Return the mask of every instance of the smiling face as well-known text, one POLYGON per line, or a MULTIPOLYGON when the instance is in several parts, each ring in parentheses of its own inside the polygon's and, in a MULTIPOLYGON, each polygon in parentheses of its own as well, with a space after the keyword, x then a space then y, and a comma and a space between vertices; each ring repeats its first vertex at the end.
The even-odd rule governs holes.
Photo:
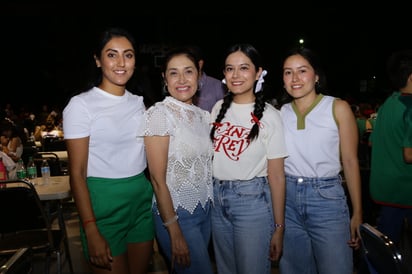
POLYGON ((290 96, 291 95, 295 99, 304 97, 309 94, 316 93, 315 86, 316 82, 319 78, 314 69, 308 61, 301 55, 297 54, 292 55, 285 60, 283 66, 283 77, 284 87, 290 96))
POLYGON ((254 92, 253 90, 255 81, 258 80, 260 74, 262 69, 261 68, 257 71, 254 65, 249 57, 239 50, 228 55, 225 61, 224 75, 228 89, 236 96, 249 96, 254 97, 254 92))
POLYGON ((165 72, 163 74, 164 79, 167 89, 171 96, 180 101, 185 103, 192 104, 194 95, 195 95, 198 88, 199 72, 195 65, 193 61, 184 54, 180 54, 172 57, 168 62, 166 66, 165 72))
POLYGON ((95 56, 97 66, 101 67, 103 76, 102 83, 98 86, 101 88, 112 93, 124 92, 124 89, 128 81, 133 75, 135 67, 135 52, 132 45, 128 39, 124 37, 114 37, 106 44, 101 53, 101 58, 98 60, 95 56))

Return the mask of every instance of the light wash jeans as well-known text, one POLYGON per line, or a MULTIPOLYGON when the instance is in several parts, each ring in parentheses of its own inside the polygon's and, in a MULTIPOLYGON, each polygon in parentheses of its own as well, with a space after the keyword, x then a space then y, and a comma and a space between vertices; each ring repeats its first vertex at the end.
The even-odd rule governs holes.
POLYGON ((280 259, 279 269, 282 274, 353 274, 353 252, 347 243, 350 238, 350 215, 345 192, 342 183, 341 177, 337 176, 328 178, 316 178, 298 177, 286 175, 286 194, 285 227, 283 253, 280 259))
POLYGON ((270 190, 266 177, 259 177, 246 181, 220 181, 214 178, 214 203, 212 207, 212 235, 217 271, 220 274, 270 274, 271 270, 271 263, 269 256, 270 241, 274 230, 274 223, 270 190))
MULTIPOLYGON (((209 242, 211 237, 211 231, 210 210, 211 204, 209 201, 204 210, 199 203, 193 214, 183 208, 179 207, 176 212, 179 217, 178 222, 189 248, 191 263, 190 267, 184 267, 180 266, 175 263, 173 271, 170 273, 189 274, 214 274, 208 251, 209 242)), ((152 208, 155 223, 156 235, 159 246, 162 250, 170 267, 171 257, 171 248, 170 237, 167 230, 164 226, 161 218, 157 211, 156 203, 152 208)))

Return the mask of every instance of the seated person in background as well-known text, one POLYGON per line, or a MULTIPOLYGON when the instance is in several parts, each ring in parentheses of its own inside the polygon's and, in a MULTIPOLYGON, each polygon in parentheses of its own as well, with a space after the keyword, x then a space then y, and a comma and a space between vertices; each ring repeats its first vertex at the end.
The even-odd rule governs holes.
POLYGON ((7 170, 8 174, 8 179, 15 179, 17 178, 16 173, 16 164, 14 160, 5 153, 2 151, 0 151, 0 158, 2 158, 2 160, 7 170))
POLYGON ((56 138, 63 139, 64 135, 63 136, 63 132, 56 124, 55 116, 51 114, 47 117, 45 124, 39 125, 41 126, 36 126, 35 133, 34 132, 35 140, 43 143, 43 142, 45 138, 56 138))
POLYGON ((6 120, 1 123, 0 129, 2 150, 6 155, 7 155, 15 162, 16 162, 21 158, 23 151, 23 139, 20 135, 17 128, 12 122, 6 120))

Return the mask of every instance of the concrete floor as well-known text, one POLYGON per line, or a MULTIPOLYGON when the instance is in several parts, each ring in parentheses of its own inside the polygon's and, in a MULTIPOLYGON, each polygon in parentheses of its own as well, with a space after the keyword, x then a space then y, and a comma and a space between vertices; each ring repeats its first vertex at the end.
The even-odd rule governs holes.
MULTIPOLYGON (((79 225, 78 216, 75 210, 73 209, 66 212, 65 217, 66 226, 68 234, 71 257, 75 274, 91 274, 88 265, 83 256, 79 233, 79 225)), ((168 274, 167 267, 155 244, 154 248, 155 252, 153 258, 149 274, 168 274)), ((33 274, 44 274, 44 257, 36 255, 34 261, 33 270, 33 274)), ((62 274, 68 274, 69 270, 68 263, 63 261, 63 269, 62 274)), ((54 259, 52 266, 50 270, 50 274, 56 273, 56 265, 54 259)), ((274 265, 271 274, 279 274, 278 268, 274 265)), ((61 254, 64 261, 64 257, 65 259, 65 254, 61 254)))
MULTIPOLYGON (((85 259, 84 259, 80 240, 79 229, 79 223, 77 214, 74 210, 70 212, 66 212, 65 217, 66 225, 69 241, 69 245, 74 272, 76 274, 90 274, 91 272, 85 259)), ((149 274, 167 274, 167 268, 161 255, 157 251, 156 245, 155 247, 155 252, 153 256, 153 261, 149 274)), ((44 257, 35 255, 35 258, 33 268, 33 274, 44 274, 44 257)), ((69 267, 67 262, 63 260, 63 269, 62 274, 69 274, 69 267)), ((50 270, 50 274, 56 273, 56 265, 54 260, 52 267, 50 270)), ((66 254, 62 254, 62 259, 64 260, 66 254)))

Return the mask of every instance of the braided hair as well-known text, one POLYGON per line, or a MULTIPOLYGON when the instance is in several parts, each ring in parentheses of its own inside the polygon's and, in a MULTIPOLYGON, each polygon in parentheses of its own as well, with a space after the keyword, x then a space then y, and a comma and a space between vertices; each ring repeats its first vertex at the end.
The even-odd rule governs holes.
MULTIPOLYGON (((236 44, 228 49, 226 56, 227 56, 235 52, 240 51, 250 58, 250 59, 254 65, 256 70, 262 67, 261 57, 257 50, 252 45, 248 44, 236 44)), ((265 106, 265 102, 264 93, 260 91, 255 94, 255 101, 253 113, 253 116, 260 120, 263 116, 265 106)), ((217 116, 214 124, 218 124, 224 119, 225 115, 233 100, 233 94, 230 90, 225 96, 222 103, 221 108, 217 116)), ((252 141, 258 137, 259 133, 259 123, 254 123, 247 137, 248 140, 252 141)), ((210 133, 210 137, 213 142, 214 140, 214 136, 216 128, 217 127, 213 126, 210 133)), ((254 90, 256 89, 257 79, 254 84, 254 90)))

